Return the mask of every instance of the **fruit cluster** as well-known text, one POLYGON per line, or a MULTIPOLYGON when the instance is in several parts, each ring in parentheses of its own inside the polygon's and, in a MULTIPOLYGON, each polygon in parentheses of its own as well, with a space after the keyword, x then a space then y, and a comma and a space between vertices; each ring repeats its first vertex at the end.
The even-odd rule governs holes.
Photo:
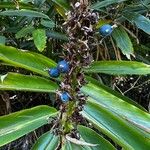
MULTIPOLYGON (((50 68, 48 71, 50 76, 54 78, 55 78, 59 77, 60 73, 68 73, 70 69, 69 66, 68 62, 65 60, 63 60, 59 62, 58 63, 57 67, 53 68, 50 68)), ((69 96, 68 92, 65 91, 60 93, 59 94, 61 101, 65 103, 69 101, 70 97, 70 94, 69 96)))
POLYGON ((57 67, 53 68, 50 68, 48 71, 50 76, 54 78, 55 78, 59 77, 60 73, 68 73, 69 71, 69 65, 67 61, 65 60, 63 60, 59 62, 58 63, 57 67))

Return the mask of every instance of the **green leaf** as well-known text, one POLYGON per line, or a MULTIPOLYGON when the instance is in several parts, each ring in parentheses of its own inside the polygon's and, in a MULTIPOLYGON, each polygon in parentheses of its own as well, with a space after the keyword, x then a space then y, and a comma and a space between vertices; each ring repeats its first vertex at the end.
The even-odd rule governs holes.
MULTIPOLYGON (((0 8, 5 8, 6 9, 7 8, 16 9, 17 5, 13 2, 0 2, 0 8)), ((26 4, 19 2, 19 8, 22 9, 36 9, 38 8, 34 8, 36 7, 30 4, 26 4)))
POLYGON ((66 141, 63 146, 61 150, 90 150, 92 149, 86 146, 84 146, 84 147, 70 142, 68 141, 66 141))
POLYGON ((6 37, 4 36, 0 36, 0 44, 6 45, 5 44, 6 40, 6 37))
POLYGON ((144 5, 145 4, 149 4, 150 2, 149 0, 143 0, 144 5))
POLYGON ((8 11, 4 11, 0 12, 0 16, 18 16, 31 17, 31 18, 35 17, 48 19, 50 18, 46 15, 40 12, 29 10, 6 10, 8 11))
POLYGON ((64 1, 60 0, 52 0, 53 2, 62 8, 66 11, 68 11, 70 8, 69 0, 62 0, 64 1))
POLYGON ((96 61, 98 62, 94 62, 88 67, 90 68, 85 68, 84 71, 88 73, 103 73, 117 75, 123 75, 128 74, 143 75, 150 74, 150 65, 145 64, 140 62, 132 61, 96 61))
POLYGON ((85 94, 90 96, 90 98, 88 98, 88 101, 91 101, 95 103, 100 106, 105 106, 105 108, 114 113, 115 113, 129 122, 135 125, 145 131, 150 133, 150 123, 149 125, 150 119, 150 114, 149 114, 145 111, 144 111, 137 107, 126 101, 124 101, 125 97, 123 100, 120 96, 118 96, 114 93, 113 93, 109 90, 106 89, 104 85, 99 84, 97 84, 90 83, 85 86, 81 88, 81 91, 85 94))
POLYGON ((68 38, 65 34, 57 32, 50 30, 52 31, 48 31, 46 32, 47 36, 52 38, 61 40, 68 41, 68 38))
POLYGON ((0 82, 0 90, 15 90, 22 91, 43 92, 54 92, 58 89, 58 85, 52 81, 49 80, 41 77, 29 75, 23 75, 16 73, 9 73, 5 75, 1 75, 0 78, 1 79, 0 82))
POLYGON ((59 143, 59 137, 54 135, 49 132, 47 132, 41 136, 36 142, 34 146, 33 145, 32 150, 55 150, 57 147, 59 143))
POLYGON ((48 118, 56 115, 57 113, 56 109, 52 108, 53 107, 46 106, 42 105, 44 106, 39 106, 32 108, 24 110, 10 114, 5 116, 1 116, 0 119, 0 146, 2 146, 9 143, 10 142, 17 139, 22 136, 42 126, 43 125, 48 123, 48 118))
POLYGON ((133 125, 122 119, 108 110, 105 106, 97 105, 97 103, 91 102, 87 102, 86 106, 84 108, 84 112, 83 110, 82 115, 88 119, 95 127, 108 136, 115 142, 119 145, 123 147, 123 149, 134 150, 140 150, 144 149, 145 150, 149 150, 150 144, 150 136, 146 134, 146 135, 141 131, 133 126, 133 125))
POLYGON ((82 139, 84 139, 84 141, 94 144, 98 144, 98 146, 91 147, 92 150, 101 150, 99 149, 104 150, 115 150, 115 148, 106 140, 98 134, 93 130, 87 127, 81 126, 82 125, 78 126, 78 130, 82 139))
POLYGON ((41 25, 42 25, 49 28, 54 28, 55 27, 55 23, 51 20, 46 20, 42 19, 41 21, 41 25))
POLYGON ((70 1, 68 0, 62 0, 64 1, 60 0, 51 0, 54 2, 54 6, 57 12, 58 12, 65 20, 67 16, 64 14, 69 11, 70 7, 70 1))
POLYGON ((131 99, 114 90, 107 86, 106 86, 103 84, 99 82, 95 79, 91 78, 93 77, 86 76, 86 78, 90 84, 92 84, 96 86, 100 86, 103 90, 109 93, 122 100, 126 102, 139 108, 142 110, 147 112, 147 110, 143 107, 131 99))
POLYGON ((123 27, 120 26, 120 27, 114 29, 113 33, 112 31, 112 36, 116 42, 117 45, 121 50, 124 55, 126 55, 127 58, 130 59, 130 55, 134 54, 133 53, 133 46, 131 41, 127 33, 123 28, 123 27))
POLYGON ((49 72, 44 69, 50 68, 56 66, 56 63, 50 59, 40 54, 23 50, 12 47, 0 45, 0 60, 1 60, 6 63, 11 64, 15 66, 27 69, 36 73, 40 74, 44 76, 48 76, 49 77, 48 73, 49 72))
POLYGON ((137 13, 131 12, 127 11, 129 12, 125 11, 123 14, 124 17, 129 21, 134 24, 139 28, 148 34, 150 34, 150 20, 142 15, 137 13))
POLYGON ((18 39, 24 37, 28 34, 31 34, 34 29, 35 28, 31 25, 23 27, 20 31, 18 31, 15 35, 15 37, 18 39))
POLYGON ((91 4, 91 9, 99 10, 104 7, 108 7, 107 6, 115 3, 119 4, 118 3, 126 1, 127 0, 104 0, 93 4, 92 6, 91 4))
POLYGON ((46 46, 46 33, 44 29, 37 29, 33 31, 32 34, 34 42, 35 45, 40 52, 42 52, 46 46))

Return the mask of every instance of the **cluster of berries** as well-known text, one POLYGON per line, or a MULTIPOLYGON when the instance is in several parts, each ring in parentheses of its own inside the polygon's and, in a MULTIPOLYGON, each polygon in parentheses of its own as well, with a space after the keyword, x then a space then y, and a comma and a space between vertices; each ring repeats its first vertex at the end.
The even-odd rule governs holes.
MULTIPOLYGON (((55 78, 59 77, 60 73, 68 73, 69 71, 69 65, 67 61, 63 60, 59 62, 58 63, 57 67, 53 68, 50 68, 48 71, 50 76, 54 78, 55 78)), ((59 94, 61 101, 65 103, 69 101, 70 97, 70 94, 69 96, 68 92, 65 91, 59 94)))
POLYGON ((67 61, 63 60, 59 62, 58 63, 57 67, 53 68, 50 68, 48 71, 50 76, 54 78, 55 78, 59 77, 60 73, 68 73, 69 71, 69 65, 67 61))
POLYGON ((111 34, 113 30, 113 26, 109 25, 110 24, 106 24, 102 26, 101 26, 99 30, 99 33, 103 36, 107 36, 111 34))

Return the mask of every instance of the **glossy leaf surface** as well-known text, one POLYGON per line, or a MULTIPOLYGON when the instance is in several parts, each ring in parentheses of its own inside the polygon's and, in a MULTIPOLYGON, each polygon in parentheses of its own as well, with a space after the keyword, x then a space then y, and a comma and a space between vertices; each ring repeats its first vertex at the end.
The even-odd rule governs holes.
POLYGON ((44 106, 39 106, 29 109, 28 109, 13 113, 9 115, 3 116, 0 117, 0 146, 2 146, 12 141, 17 139, 22 136, 38 128, 43 125, 48 123, 48 118, 52 116, 55 116, 57 113, 56 109, 52 108, 53 107, 46 106, 42 105, 44 106))
POLYGON ((127 20, 134 24, 139 28, 148 34, 150 34, 150 20, 142 15, 137 13, 131 12, 124 12, 123 15, 127 20))
POLYGON ((85 72, 90 73, 102 73, 118 75, 132 74, 139 75, 143 75, 150 74, 150 65, 145 64, 140 62, 130 61, 96 61, 98 62, 93 62, 90 67, 85 69, 84 68, 85 72))
POLYGON ((115 150, 115 148, 106 140, 98 134, 93 130, 87 127, 81 126, 82 125, 78 126, 78 130, 82 139, 84 139, 84 141, 94 144, 98 144, 97 146, 89 147, 90 148, 92 149, 90 150, 101 150, 99 149, 104 150, 115 150))
POLYGON ((49 80, 41 77, 28 75, 23 75, 15 73, 9 73, 5 75, 1 75, 0 78, 0 90, 11 90, 24 91, 41 92, 55 92, 57 90, 58 86, 55 82, 49 80))
POLYGON ((24 50, 19 49, 12 47, 0 45, 0 60, 9 64, 15 65, 15 66, 27 69, 36 73, 40 74, 44 76, 48 76, 49 78, 48 71, 46 69, 53 67, 57 64, 56 63, 50 59, 44 56, 37 53, 31 52, 24 50))
POLYGON ((113 113, 104 105, 97 105, 97 103, 93 102, 87 102, 86 106, 84 108, 84 112, 83 110, 82 115, 90 121, 95 127, 108 136, 119 145, 123 147, 125 149, 132 150, 137 149, 135 150, 140 150, 144 149, 145 150, 149 150, 150 144, 150 135, 146 134, 143 133, 143 132, 136 128, 131 124, 130 124, 125 120, 124 120, 117 115, 113 113))
POLYGON ((119 98, 116 94, 110 93, 104 85, 99 84, 97 84, 90 83, 83 87, 82 87, 81 91, 87 95, 89 95, 92 99, 89 98, 89 102, 90 101, 97 103, 97 105, 104 106, 109 110, 117 114, 121 117, 140 128, 150 133, 150 123, 149 125, 150 119, 150 114, 133 105, 132 104, 125 101, 119 96, 119 98))
POLYGON ((59 137, 52 134, 53 133, 47 132, 41 136, 36 142, 32 148, 32 150, 55 150, 57 147, 59 143, 59 137))

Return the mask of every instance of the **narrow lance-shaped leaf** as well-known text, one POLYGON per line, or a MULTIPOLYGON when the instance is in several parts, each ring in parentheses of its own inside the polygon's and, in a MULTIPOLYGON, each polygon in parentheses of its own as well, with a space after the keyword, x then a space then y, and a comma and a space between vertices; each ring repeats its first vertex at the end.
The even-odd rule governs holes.
POLYGON ((97 146, 94 146, 90 148, 93 150, 101 150, 99 149, 104 150, 115 150, 115 148, 111 145, 113 144, 111 144, 105 139, 93 130, 87 127, 86 127, 79 125, 78 128, 79 133, 82 139, 84 139, 84 141, 95 144, 97 144, 97 146))
POLYGON ((13 2, 1 2, 0 4, 0 8, 7 8, 16 9, 16 7, 18 7, 21 9, 33 9, 31 10, 36 9, 34 10, 39 9, 34 6, 30 4, 27 4, 19 2, 19 5, 18 6, 13 2))
POLYGON ((150 135, 148 134, 146 134, 131 124, 130 124, 125 120, 121 118, 117 115, 111 112, 108 108, 103 105, 104 106, 97 105, 97 103, 91 102, 87 102, 86 106, 84 108, 84 112, 83 110, 82 115, 90 121, 95 127, 108 136, 115 142, 122 147, 124 148, 122 149, 135 150, 140 150, 144 149, 145 150, 149 150, 150 144, 150 135))
POLYGON ((37 29, 33 31, 32 34, 34 42, 35 45, 40 52, 42 52, 46 46, 46 33, 44 29, 37 29))
POLYGON ((39 106, 29 109, 24 110, 10 114, 5 116, 1 116, 0 119, 0 146, 2 146, 9 143, 10 142, 17 139, 22 136, 42 126, 43 125, 48 123, 49 116, 50 117, 55 116, 57 113, 56 109, 52 108, 53 107, 46 106, 42 105, 44 106, 39 106))
POLYGON ((52 81, 49 80, 41 77, 29 75, 23 75, 16 73, 9 73, 5 75, 1 75, 0 78, 0 90, 13 90, 22 91, 43 92, 54 92, 58 89, 58 85, 52 81))
POLYGON ((127 33, 123 28, 123 27, 120 26, 120 27, 114 29, 113 33, 112 31, 112 36, 116 42, 117 45, 121 50, 124 55, 126 55, 127 58, 130 59, 130 55, 133 55, 133 46, 131 41, 127 33))
POLYGON ((40 54, 32 52, 26 51, 28 50, 23 50, 12 47, 0 45, 0 60, 1 60, 6 63, 10 64, 23 68, 27 69, 31 71, 35 72, 44 76, 48 76, 49 78, 48 71, 45 70, 48 68, 50 68, 56 66, 56 63, 50 59, 40 54))
POLYGON ((52 0, 53 2, 62 8, 66 11, 68 11, 70 7, 69 1, 67 0, 62 0, 64 1, 60 0, 52 0))
POLYGON ((34 18, 35 17, 48 19, 50 18, 46 15, 40 12, 35 11, 31 10, 8 10, 0 12, 0 16, 18 16, 29 17, 34 18))
POLYGON ((150 123, 150 114, 142 110, 134 105, 131 104, 126 101, 124 101, 119 95, 119 97, 115 94, 114 94, 103 85, 99 84, 100 85, 96 84, 90 83, 85 86, 81 88, 81 90, 84 94, 89 95, 92 99, 89 98, 89 101, 93 101, 94 102, 98 104, 96 105, 104 106, 109 110, 117 114, 121 117, 145 131, 150 133, 150 126, 149 121, 150 123))
POLYGON ((65 14, 68 10, 69 12, 70 6, 69 2, 70 4, 69 0, 62 0, 64 1, 60 0, 51 0, 54 2, 54 6, 57 12, 65 19, 66 19, 66 16, 65 14))
POLYGON ((96 3, 95 3, 92 5, 91 6, 92 9, 99 10, 104 7, 108 7, 107 6, 112 4, 126 1, 127 0, 105 0, 101 1, 99 3, 99 1, 96 3))
POLYGON ((131 61, 96 61, 98 62, 93 62, 89 67, 84 69, 85 72, 90 73, 103 73, 117 75, 123 75, 128 74, 143 75, 150 74, 150 65, 145 64, 141 62, 131 61))
POLYGON ((54 135, 50 132, 47 132, 41 136, 36 142, 32 148, 32 150, 54 150, 58 147, 59 141, 60 140, 59 137, 54 135))
POLYGON ((139 28, 148 34, 150 34, 150 20, 142 15, 137 13, 132 12, 128 12, 126 10, 123 14, 124 17, 129 21, 134 24, 139 28))

